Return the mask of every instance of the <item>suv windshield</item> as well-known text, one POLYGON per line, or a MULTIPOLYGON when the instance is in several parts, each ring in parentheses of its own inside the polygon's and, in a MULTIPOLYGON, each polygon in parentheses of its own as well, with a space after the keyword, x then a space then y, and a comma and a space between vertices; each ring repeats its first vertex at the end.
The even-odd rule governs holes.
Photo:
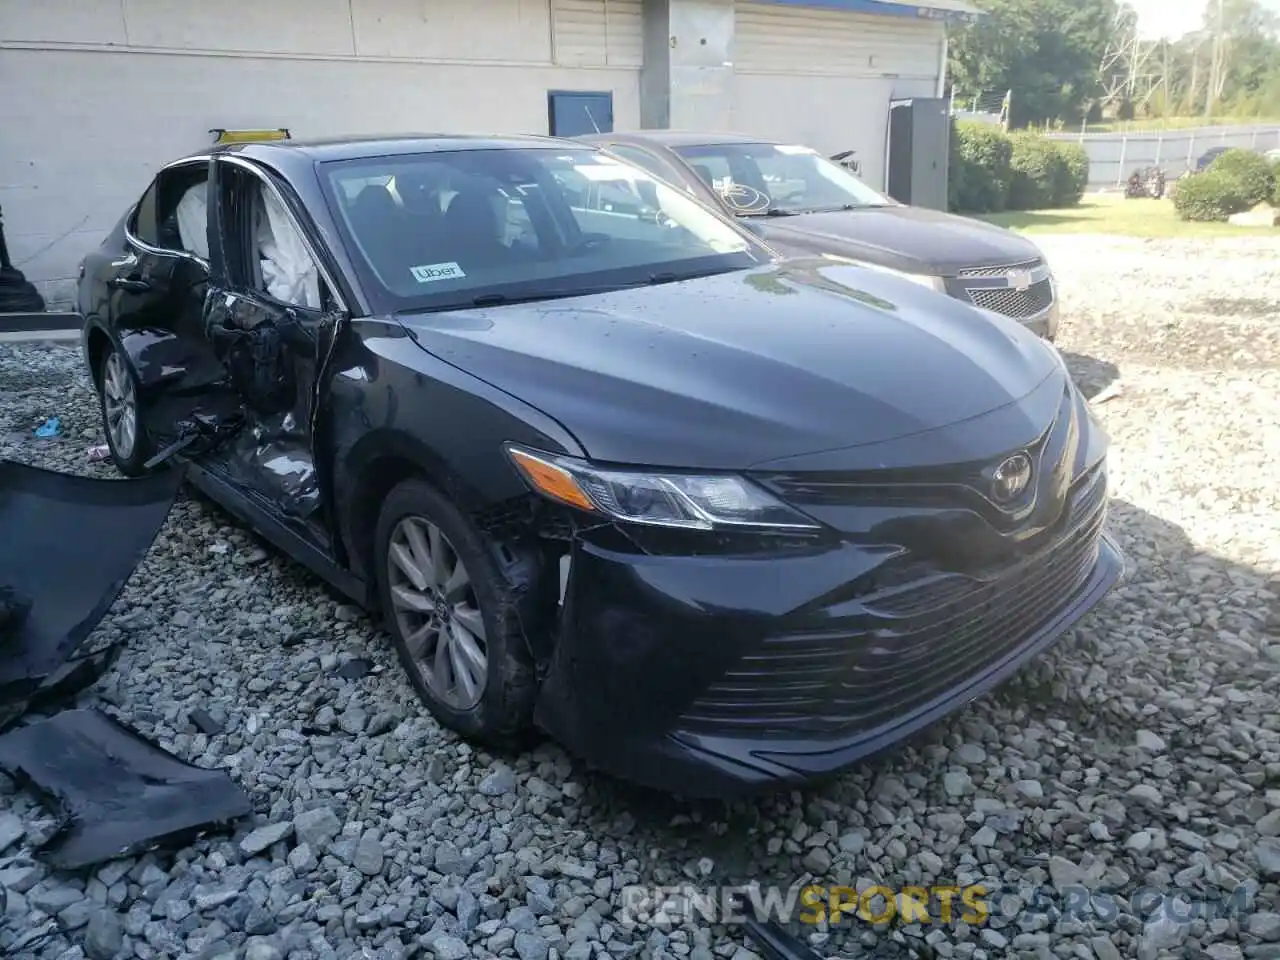
POLYGON ((739 215, 755 215, 820 212, 891 205, 891 201, 836 164, 822 157, 809 147, 763 143, 721 143, 673 148, 713 190, 721 196, 729 208, 739 215))
POLYGON ((385 293, 396 311, 440 309, 569 296, 747 268, 768 261, 769 253, 724 219, 642 170, 593 150, 559 147, 450 151, 322 163, 321 175, 331 207, 366 283, 385 293))

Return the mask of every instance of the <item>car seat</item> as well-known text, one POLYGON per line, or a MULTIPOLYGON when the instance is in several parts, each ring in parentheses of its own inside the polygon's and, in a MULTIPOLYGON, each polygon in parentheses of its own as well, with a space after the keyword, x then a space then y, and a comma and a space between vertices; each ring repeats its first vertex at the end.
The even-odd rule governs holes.
POLYGON ((442 261, 457 261, 464 267, 484 268, 494 266, 506 260, 510 250, 502 241, 503 231, 495 204, 497 194, 477 185, 466 184, 451 200, 444 218, 445 237, 450 252, 446 255, 442 253, 442 261))
POLYGON ((411 253, 412 230, 408 218, 385 187, 377 184, 368 184, 357 194, 348 211, 351 225, 358 245, 364 252, 375 272, 387 283, 392 278, 403 279, 403 273, 414 259, 411 253))

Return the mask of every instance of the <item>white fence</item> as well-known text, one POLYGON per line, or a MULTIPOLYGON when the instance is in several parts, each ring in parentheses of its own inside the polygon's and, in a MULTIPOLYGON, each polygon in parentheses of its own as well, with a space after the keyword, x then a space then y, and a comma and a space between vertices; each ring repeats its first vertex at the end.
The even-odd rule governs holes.
POLYGON ((1189 168, 1193 169, 1197 160, 1205 151, 1214 147, 1241 147, 1263 152, 1280 147, 1280 123, 1255 126, 1227 126, 1157 131, 1117 132, 1074 134, 1049 134, 1051 138, 1076 142, 1084 147, 1090 162, 1088 186, 1094 189, 1122 186, 1134 169, 1152 166, 1159 167, 1171 176, 1177 176, 1189 168))

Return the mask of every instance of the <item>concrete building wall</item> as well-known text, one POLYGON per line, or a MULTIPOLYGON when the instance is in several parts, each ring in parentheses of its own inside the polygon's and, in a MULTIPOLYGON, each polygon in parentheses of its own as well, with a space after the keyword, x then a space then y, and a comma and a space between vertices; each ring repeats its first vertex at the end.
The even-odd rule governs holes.
POLYGON ((0 0, 0 173, 0 201, 13 260, 53 303, 66 299, 78 259, 110 230, 162 163, 211 143, 210 128, 249 129, 287 127, 295 137, 414 131, 547 133, 547 90, 580 88, 613 92, 616 125, 639 126, 640 0, 302 0, 221 0, 217 3, 154 0, 0 0))
POLYGON ((730 130, 804 142, 826 152, 857 148, 867 182, 882 187, 888 104, 892 98, 935 94, 945 28, 934 20, 746 0, 218 0, 0 0, 0 200, 13 259, 54 306, 67 302, 79 258, 104 237, 162 163, 212 143, 210 128, 249 129, 287 127, 296 138, 417 131, 548 133, 548 90, 610 91, 615 129, 665 128, 730 130))

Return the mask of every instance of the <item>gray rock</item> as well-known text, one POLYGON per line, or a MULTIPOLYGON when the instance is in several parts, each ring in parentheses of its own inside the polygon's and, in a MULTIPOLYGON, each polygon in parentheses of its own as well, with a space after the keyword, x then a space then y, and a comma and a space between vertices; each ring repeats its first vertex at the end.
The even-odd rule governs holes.
POLYGON ((1264 941, 1272 942, 1280 940, 1280 914, 1272 912, 1260 912, 1248 916, 1245 921, 1249 933, 1264 941))
POLYGON ((283 822, 266 825, 255 829, 242 839, 240 846, 243 853, 250 856, 254 856, 267 850, 275 844, 284 840, 294 833, 294 825, 289 822, 283 822))
POLYGON ((491 770, 480 782, 477 789, 483 796, 496 797, 505 795, 515 791, 517 784, 516 776, 510 767, 504 764, 495 764, 491 770))
POLYGON ((1280 876, 1280 838, 1263 838, 1253 849, 1262 874, 1267 877, 1275 877, 1280 876))
POLYGON ((352 856, 352 866, 367 876, 376 876, 382 872, 384 863, 384 850, 379 840, 374 837, 366 836, 361 838, 356 847, 352 856))
POLYGON ((1148 783, 1140 783, 1131 788, 1126 795, 1131 799, 1151 807, 1160 806, 1163 802, 1162 794, 1156 786, 1148 783))
POLYGON ((22 819, 10 812, 0 812, 0 853, 22 840, 26 833, 26 827, 22 819))
POLYGON ((309 810, 299 814, 293 819, 293 829, 299 843, 306 844, 314 850, 321 851, 327 849, 328 845, 342 831, 342 823, 330 807, 325 806, 309 810))
POLYGON ((824 875, 830 870, 832 863, 831 853, 824 847, 811 847, 801 862, 805 869, 820 877, 824 875))
POLYGON ((83 892, 67 886, 50 885, 34 887, 27 895, 27 899, 31 906, 48 914, 55 915, 60 913, 68 907, 83 900, 84 896, 83 892))
POLYGON ((1018 781, 1013 786, 1020 796, 1028 800, 1037 801, 1043 799, 1044 795, 1043 787, 1039 781, 1027 779, 1018 781))
POLYGON ((470 949, 465 941, 457 937, 445 935, 432 941, 429 948, 438 960, 464 960, 470 956, 470 949))
POLYGON ((1271 811, 1256 821, 1255 828, 1261 837, 1273 837, 1280 836, 1280 808, 1271 811))
POLYGON ((523 931, 516 934, 514 941, 514 947, 520 960, 546 960, 550 950, 550 943, 542 936, 535 932, 523 931))
POLYGON ((948 796, 955 798, 963 795, 969 791, 972 785, 969 774, 964 771, 947 771, 943 777, 943 787, 948 796))
POLYGON ((838 844, 841 851, 854 855, 860 854, 865 845, 866 839, 866 834, 861 831, 850 831, 840 836, 838 844))
POLYGON ((246 942, 244 954, 244 960, 283 960, 284 954, 282 950, 268 939, 253 937, 246 942))
POLYGON ((1163 753, 1166 749, 1166 745, 1163 739, 1151 731, 1145 730, 1139 730, 1136 735, 1136 745, 1141 749, 1149 753, 1156 754, 1163 753))
POLYGON ((301 843, 289 852, 287 860, 290 867, 298 874, 310 873, 318 864, 318 859, 309 844, 301 843))
POLYGON ((112 960, 123 950, 124 936, 123 925, 119 916, 116 912, 106 909, 97 909, 90 914, 85 930, 83 944, 86 956, 94 960, 112 960))

